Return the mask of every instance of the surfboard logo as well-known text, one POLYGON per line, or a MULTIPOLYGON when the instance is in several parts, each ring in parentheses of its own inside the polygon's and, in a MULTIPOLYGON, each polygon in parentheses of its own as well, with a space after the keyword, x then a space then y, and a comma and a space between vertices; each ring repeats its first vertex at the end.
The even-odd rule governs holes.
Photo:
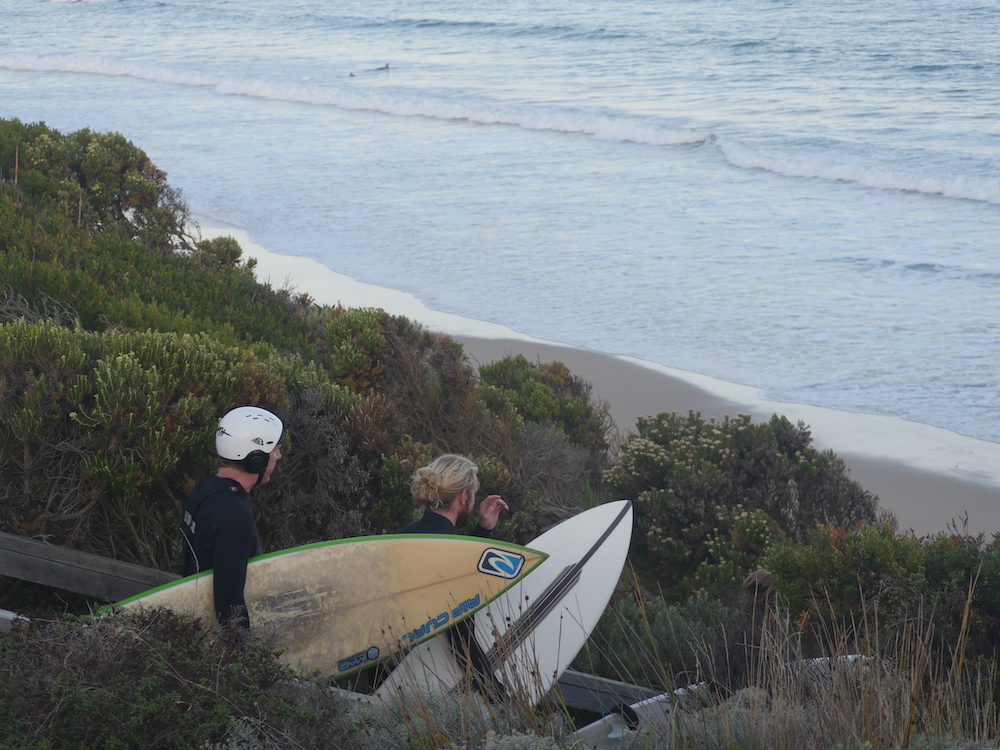
POLYGON ((489 548, 483 552, 476 569, 482 573, 508 579, 516 578, 522 569, 525 562, 525 557, 519 553, 493 548, 489 548))
POLYGON ((345 658, 338 661, 338 670, 345 671, 355 668, 367 662, 376 661, 380 655, 380 649, 372 645, 366 650, 345 658))

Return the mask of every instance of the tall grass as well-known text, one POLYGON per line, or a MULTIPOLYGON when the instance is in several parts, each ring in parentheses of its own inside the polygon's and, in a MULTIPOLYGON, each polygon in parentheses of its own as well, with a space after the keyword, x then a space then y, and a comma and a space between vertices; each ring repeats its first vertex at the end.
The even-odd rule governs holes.
MULTIPOLYGON (((537 705, 514 687, 488 701, 470 689, 444 692, 425 687, 380 701, 338 696, 325 685, 293 677, 262 648, 232 650, 211 631, 162 613, 151 621, 109 617, 17 632, 0 638, 0 672, 5 676, 0 718, 13 733, 0 738, 0 747, 41 747, 53 741, 79 747, 109 746, 104 740, 124 739, 124 746, 148 747, 209 746, 223 750, 267 747, 528 750, 584 747, 573 731, 586 721, 570 712, 555 692, 537 705)), ((801 631, 775 607, 766 610, 762 628, 745 628, 736 617, 690 647, 697 655, 697 675, 672 674, 645 609, 630 626, 629 636, 648 662, 659 661, 662 685, 697 678, 698 683, 671 692, 654 710, 637 709, 640 725, 626 728, 613 721, 596 738, 596 747, 680 750, 917 748, 921 750, 996 747, 1000 722, 995 690, 1000 677, 994 660, 965 658, 969 628, 964 626, 957 640, 943 646, 935 636, 931 606, 897 622, 882 622, 876 605, 866 606, 846 618, 831 608, 807 656, 801 631), (720 646, 730 655, 719 659, 720 646)), ((630 672, 608 676, 635 683, 630 672)))
MULTIPOLYGON (((805 639, 786 614, 773 606, 763 612, 762 627, 742 627, 737 617, 719 627, 714 643, 708 639, 689 645, 699 654, 700 684, 675 691, 670 701, 651 713, 639 709, 639 727, 622 728, 622 721, 611 720, 601 740, 603 747, 716 749, 749 748, 950 748, 997 747, 1000 718, 997 702, 998 671, 995 660, 965 658, 975 580, 969 589, 963 626, 956 641, 942 645, 936 636, 931 602, 896 622, 882 622, 876 602, 866 602, 858 612, 839 612, 827 601, 827 616, 812 639, 805 639), (607 733, 623 737, 604 740, 607 733)), ((642 616, 627 627, 647 642, 634 644, 646 655, 657 653, 655 624, 642 616)), ((665 665, 660 680, 667 685, 675 677, 665 665)), ((632 682, 632 674, 618 674, 618 679, 632 682)))

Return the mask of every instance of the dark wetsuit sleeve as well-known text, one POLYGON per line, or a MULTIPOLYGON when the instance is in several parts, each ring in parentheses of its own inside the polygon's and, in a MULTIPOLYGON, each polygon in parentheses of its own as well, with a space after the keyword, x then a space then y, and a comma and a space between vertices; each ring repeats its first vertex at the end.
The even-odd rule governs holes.
POLYGON ((256 537, 251 518, 241 514, 233 514, 224 529, 216 536, 214 578, 214 599, 217 616, 221 623, 229 623, 238 627, 249 628, 250 624, 244 596, 244 587, 246 579, 247 563, 249 557, 256 553, 255 545, 256 537))
POLYGON ((475 537, 488 538, 492 538, 492 530, 487 530, 477 523, 475 528, 470 535, 475 537))

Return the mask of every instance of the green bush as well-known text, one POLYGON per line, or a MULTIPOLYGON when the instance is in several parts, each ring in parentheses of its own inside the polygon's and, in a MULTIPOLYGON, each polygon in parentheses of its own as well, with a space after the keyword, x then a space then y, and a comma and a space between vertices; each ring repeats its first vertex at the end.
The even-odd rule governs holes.
POLYGON ((966 657, 994 657, 1000 644, 1000 549, 997 538, 986 545, 983 537, 957 533, 945 533, 918 539, 910 533, 898 534, 888 522, 852 530, 823 525, 813 531, 808 544, 785 543, 776 545, 761 561, 772 573, 783 604, 803 632, 814 640, 856 637, 858 630, 870 626, 876 618, 887 642, 893 634, 918 626, 931 633, 934 643, 946 649, 967 648, 966 657))
POLYGON ((605 480, 623 496, 634 499, 636 516, 636 548, 641 564, 655 573, 672 575, 676 579, 692 574, 708 555, 707 543, 715 523, 716 508, 734 508, 738 505, 749 512, 761 510, 792 538, 803 539, 818 523, 831 522, 847 527, 875 521, 878 499, 848 478, 843 462, 831 452, 819 452, 811 446, 810 432, 801 424, 794 426, 785 418, 775 414, 768 423, 752 424, 748 414, 718 422, 704 419, 696 411, 682 417, 672 412, 638 419, 637 432, 619 452, 619 464, 605 472, 605 480))
POLYGON ((606 403, 593 401, 591 385, 571 373, 562 362, 531 363, 522 355, 507 356, 500 360, 480 366, 479 373, 482 383, 504 393, 524 419, 540 424, 550 424, 565 435, 571 444, 585 448, 592 457, 594 465, 590 467, 603 469, 609 445, 611 422, 606 403))
POLYGON ((120 613, 82 621, 68 619, 37 623, 0 638, 0 744, 0 748, 192 748, 225 738, 237 719, 256 723, 258 739, 301 741, 303 747, 321 747, 342 733, 335 722, 336 710, 331 701, 308 712, 300 710, 282 692, 282 685, 293 675, 262 642, 222 636, 221 632, 166 610, 120 613))
POLYGON ((384 311, 368 308, 358 309, 337 309, 330 321, 326 324, 324 333, 327 347, 327 367, 338 381, 358 391, 366 390, 384 369, 383 359, 386 340, 382 330, 382 322, 389 317, 384 311))
POLYGON ((613 426, 606 403, 594 399, 590 384, 571 374, 562 362, 531 363, 522 355, 507 356, 500 360, 479 366, 480 395, 495 411, 512 413, 516 419, 517 461, 512 464, 511 490, 517 495, 537 494, 543 516, 540 521, 551 524, 576 511, 584 498, 591 497, 597 503, 607 499, 603 484, 603 472, 610 463, 609 448, 613 426))
MULTIPOLYGON (((175 569, 178 509, 186 491, 215 470, 214 433, 219 416, 234 405, 256 403, 286 414, 306 392, 313 394, 310 408, 318 416, 343 414, 353 401, 313 366, 263 350, 260 358, 250 350, 225 346, 207 336, 182 336, 164 333, 96 333, 18 321, 0 326, 0 379, 8 385, 0 396, 0 523, 9 531, 153 567, 175 569)), ((331 473, 314 455, 308 482, 296 488, 314 491, 331 473)), ((294 475, 299 460, 292 449, 282 467, 294 475)), ((342 450, 335 461, 338 467, 347 462, 342 450)), ((254 496, 255 503, 266 503, 267 496, 254 496)))
POLYGON ((71 308, 82 326, 90 331, 115 327, 183 333, 207 333, 224 342, 266 342, 287 351, 310 353, 317 345, 317 335, 306 320, 309 298, 293 297, 288 290, 275 290, 254 280, 250 264, 208 265, 199 261, 200 255, 156 254, 137 242, 124 240, 111 233, 77 228, 63 215, 48 209, 37 214, 20 204, 19 196, 8 186, 0 185, 0 289, 11 289, 24 298, 29 308, 40 309, 51 299, 71 308))
POLYGON ((761 561, 774 544, 784 539, 784 535, 778 527, 777 523, 761 510, 750 512, 738 505, 734 508, 717 507, 715 525, 706 543, 706 556, 697 569, 690 583, 695 590, 708 591, 721 598, 731 597, 750 572, 760 567, 761 561))
POLYGON ((166 173, 155 167, 145 153, 118 133, 95 133, 87 129, 64 135, 40 123, 25 125, 16 120, 0 120, 0 171, 19 187, 25 199, 40 207, 59 209, 78 227, 108 232, 124 239, 137 241, 151 249, 167 253, 178 247, 191 247, 186 231, 188 211, 178 192, 166 183, 166 173))

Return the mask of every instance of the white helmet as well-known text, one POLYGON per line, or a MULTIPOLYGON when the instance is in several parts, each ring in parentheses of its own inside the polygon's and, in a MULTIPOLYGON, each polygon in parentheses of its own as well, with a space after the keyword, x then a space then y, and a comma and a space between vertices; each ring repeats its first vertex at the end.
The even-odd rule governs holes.
POLYGON ((219 456, 225 460, 240 463, 245 471, 255 474, 262 474, 267 467, 271 452, 280 444, 283 432, 283 425, 280 419, 270 412, 260 408, 247 406, 234 409, 227 413, 220 422, 216 437, 216 447, 219 456))

